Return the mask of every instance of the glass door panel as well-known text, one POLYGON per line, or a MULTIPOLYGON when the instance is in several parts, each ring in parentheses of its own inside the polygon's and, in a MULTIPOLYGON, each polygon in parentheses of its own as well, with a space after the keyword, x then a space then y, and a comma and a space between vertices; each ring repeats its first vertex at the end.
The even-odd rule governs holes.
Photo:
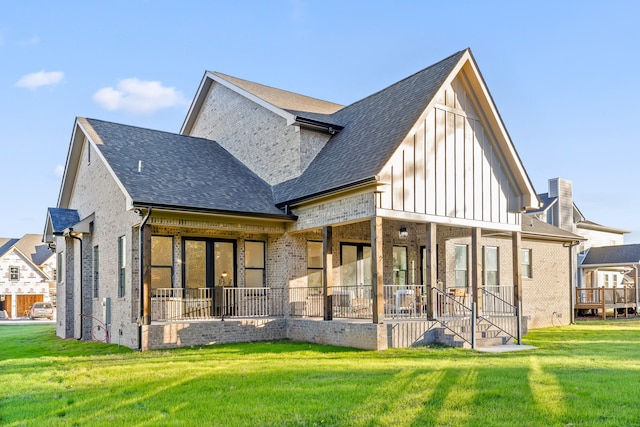
POLYGON ((214 276, 216 279, 216 285, 219 286, 233 287, 235 285, 234 270, 234 242, 222 242, 216 241, 214 244, 214 276))
POLYGON ((192 240, 186 240, 184 246, 184 282, 185 288, 189 289, 206 288, 207 284, 206 241, 192 240))

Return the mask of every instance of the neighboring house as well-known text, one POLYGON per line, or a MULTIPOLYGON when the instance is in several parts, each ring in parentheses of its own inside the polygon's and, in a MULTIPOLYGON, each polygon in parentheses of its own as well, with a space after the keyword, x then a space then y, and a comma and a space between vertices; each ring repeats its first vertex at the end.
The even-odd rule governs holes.
POLYGON ((29 309, 33 303, 42 301, 55 303, 56 292, 55 283, 55 258, 54 254, 47 245, 42 243, 42 236, 37 234, 27 234, 20 238, 0 238, 0 313, 4 316, 11 318, 27 317, 29 309))
POLYGON ((573 201, 571 181, 559 178, 549 179, 547 193, 537 195, 541 202, 541 207, 535 210, 531 210, 526 213, 541 220, 583 237, 576 249, 576 260, 574 272, 577 288, 630 286, 635 284, 629 280, 635 277, 634 269, 636 264, 628 260, 629 248, 634 245, 624 245, 624 237, 629 231, 612 227, 604 226, 588 220, 577 207, 573 201), (605 253, 607 258, 604 264, 600 258, 605 253))
POLYGON ((578 246, 578 252, 582 253, 592 247, 611 246, 624 244, 624 234, 629 234, 629 231, 601 225, 586 219, 573 200, 572 181, 560 178, 554 178, 548 180, 548 193, 538 194, 541 204, 538 209, 530 210, 526 214, 532 215, 543 221, 580 236, 584 238, 578 246))
POLYGON ((283 338, 374 349, 470 339, 471 318, 477 319, 477 337, 516 335, 516 307, 522 306, 524 329, 570 321, 570 243, 579 237, 521 214, 528 208, 538 208, 538 199, 469 49, 464 50, 351 105, 343 106, 212 72, 206 72, 179 135, 80 117, 75 122, 57 206, 48 210, 44 238, 56 246, 58 261, 58 336, 90 339, 92 327, 104 323, 122 344, 142 349, 283 338))
POLYGON ((638 280, 640 261, 640 244, 630 244, 613 246, 591 247, 581 256, 580 273, 582 286, 576 290, 576 308, 588 310, 596 308, 601 309, 602 315, 606 316, 605 312, 612 308, 618 312, 625 310, 625 314, 638 312, 640 299, 638 285, 638 280))

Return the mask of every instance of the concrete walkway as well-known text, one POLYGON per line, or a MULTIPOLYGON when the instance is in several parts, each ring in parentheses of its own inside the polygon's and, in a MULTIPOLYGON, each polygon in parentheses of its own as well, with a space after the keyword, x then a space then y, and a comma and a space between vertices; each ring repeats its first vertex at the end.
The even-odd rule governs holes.
POLYGON ((522 345, 510 344, 508 345, 504 345, 485 347, 477 347, 475 350, 479 352, 494 353, 500 353, 521 351, 537 349, 537 347, 528 345, 522 345))

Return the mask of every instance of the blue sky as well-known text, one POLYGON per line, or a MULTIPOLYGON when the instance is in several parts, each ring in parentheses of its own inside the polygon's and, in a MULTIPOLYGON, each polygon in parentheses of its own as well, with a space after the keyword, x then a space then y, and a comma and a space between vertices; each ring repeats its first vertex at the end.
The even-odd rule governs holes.
POLYGON ((634 194, 640 175, 635 159, 640 158, 639 134, 636 129, 640 88, 637 84, 640 1, 533 1, 373 1, 295 0, 173 1, 137 0, 101 2, 57 1, 4 2, 0 18, 0 144, 4 155, 0 172, 0 237, 15 237, 43 231, 47 206, 55 206, 75 116, 83 116, 178 133, 204 71, 211 70, 343 104, 352 103, 462 49, 470 46, 537 193, 547 192, 547 180, 558 176, 572 181, 575 202, 589 221, 633 231, 625 242, 640 243, 640 198, 634 194))

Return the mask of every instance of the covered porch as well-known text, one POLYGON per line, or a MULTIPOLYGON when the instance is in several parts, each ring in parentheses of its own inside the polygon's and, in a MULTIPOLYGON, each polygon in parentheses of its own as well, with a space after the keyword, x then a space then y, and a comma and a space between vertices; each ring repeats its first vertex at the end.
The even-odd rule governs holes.
POLYGON ((520 231, 508 232, 469 227, 444 226, 433 223, 415 223, 377 217, 369 220, 324 227, 313 232, 293 233, 290 237, 300 249, 306 249, 305 265, 298 268, 300 273, 283 288, 272 282, 263 287, 154 288, 150 296, 151 318, 153 322, 171 322, 269 318, 286 318, 294 320, 351 321, 377 324, 409 322, 448 329, 450 333, 472 345, 475 332, 481 337, 489 328, 511 339, 519 340, 519 291, 521 284, 520 231), (488 260, 490 255, 501 259, 488 260))

